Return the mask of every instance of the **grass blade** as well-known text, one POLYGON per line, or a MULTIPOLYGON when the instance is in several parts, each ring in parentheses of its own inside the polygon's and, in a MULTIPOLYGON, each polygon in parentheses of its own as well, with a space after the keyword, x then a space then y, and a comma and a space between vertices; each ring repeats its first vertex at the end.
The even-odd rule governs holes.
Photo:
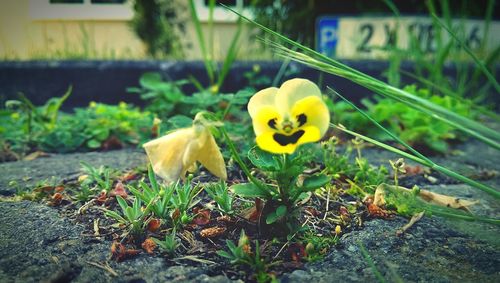
POLYGON ((373 260, 362 243, 359 240, 358 242, 358 246, 363 257, 368 265, 371 269, 375 276, 378 281, 378 282, 383 283, 387 282, 375 265, 373 260))
POLYGON ((467 45, 463 43, 463 41, 459 39, 457 35, 446 25, 433 13, 431 13, 431 15, 441 27, 447 31, 450 35, 450 36, 454 38, 466 52, 473 59, 476 64, 482 71, 487 78, 494 87, 496 91, 500 93, 500 86, 499 84, 483 63, 477 57, 467 45))
POLYGON ((397 100, 417 110, 433 116, 434 117, 461 130, 500 150, 500 133, 496 132, 480 123, 457 114, 445 108, 430 101, 389 85, 372 77, 366 75, 360 76, 348 70, 345 70, 318 60, 300 52, 296 52, 286 47, 276 43, 269 43, 272 47, 277 48, 278 55, 285 57, 290 57, 296 61, 317 69, 321 71, 336 75, 350 80, 383 96, 397 100))
POLYGON ((241 18, 238 19, 236 34, 233 37, 229 48, 220 73, 219 74, 218 78, 217 85, 220 89, 230 69, 232 64, 236 58, 238 51, 237 47, 238 43, 243 27, 243 23, 241 18))
POLYGON ((194 2, 193 0, 189 0, 189 7, 191 15, 192 20, 193 20, 196 33, 203 58, 204 64, 208 75, 210 80, 210 83, 213 84, 214 80, 214 73, 213 66, 212 62, 213 58, 209 58, 209 55, 205 44, 205 40, 203 34, 200 22, 195 9, 194 2))
POLYGON ((315 51, 284 36, 246 17, 240 13, 226 6, 222 5, 227 9, 238 15, 242 18, 253 24, 282 41, 291 45, 305 53, 295 52, 281 44, 270 42, 270 44, 280 51, 283 57, 290 57, 294 60, 305 64, 322 71, 346 78, 384 96, 395 99, 399 99, 406 104, 412 107, 416 104, 429 110, 435 115, 441 115, 444 121, 448 123, 449 121, 454 122, 454 125, 459 125, 463 128, 467 128, 471 132, 475 132, 476 137, 486 143, 488 143, 487 137, 496 141, 500 141, 500 133, 492 130, 478 122, 459 115, 431 102, 394 87, 350 67, 315 51))
POLYGON ((431 168, 439 172, 472 186, 489 194, 498 199, 500 198, 500 192, 494 188, 485 184, 481 183, 459 174, 451 170, 437 164, 431 161, 431 162, 427 161, 430 159, 424 159, 398 149, 386 144, 373 139, 352 131, 348 130, 342 126, 332 125, 334 127, 344 132, 364 140, 392 152, 414 161, 420 164, 431 168))

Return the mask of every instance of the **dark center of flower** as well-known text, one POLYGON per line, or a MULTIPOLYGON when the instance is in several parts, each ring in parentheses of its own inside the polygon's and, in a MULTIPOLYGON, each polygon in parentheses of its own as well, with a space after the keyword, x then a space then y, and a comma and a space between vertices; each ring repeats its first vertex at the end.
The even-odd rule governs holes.
POLYGON ((274 118, 268 121, 268 125, 273 129, 277 130, 276 125, 276 120, 278 119, 274 118))
MULTIPOLYGON (((281 123, 281 130, 285 132, 285 133, 289 133, 293 132, 293 130, 302 126, 307 122, 307 116, 303 113, 296 116, 295 115, 296 122, 297 123, 294 123, 295 121, 291 121, 287 119, 281 123)), ((277 123, 277 118, 272 118, 267 123, 269 127, 275 130, 278 130, 277 123)))
POLYGON ((290 135, 286 135, 278 133, 273 134, 273 138, 276 142, 282 146, 285 146, 289 144, 296 144, 299 139, 304 135, 305 131, 303 130, 299 130, 294 133, 290 135))
POLYGON ((297 121, 298 123, 298 127, 300 127, 304 125, 307 121, 307 117, 306 115, 302 113, 302 114, 296 116, 297 121))

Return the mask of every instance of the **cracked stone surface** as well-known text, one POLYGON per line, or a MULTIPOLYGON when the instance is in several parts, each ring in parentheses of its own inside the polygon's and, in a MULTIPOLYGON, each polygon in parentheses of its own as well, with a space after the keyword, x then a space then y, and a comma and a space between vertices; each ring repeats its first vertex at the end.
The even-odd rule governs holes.
MULTIPOLYGON (((378 270, 390 282, 401 279, 405 282, 500 282, 500 229, 495 225, 445 219, 437 217, 424 218, 401 236, 396 235, 396 230, 408 222, 405 218, 397 217, 392 220, 371 220, 364 223, 362 228, 343 235, 340 244, 322 261, 306 264, 303 269, 296 270, 279 278, 284 282, 345 282, 376 281, 373 270, 369 267, 360 250, 360 243, 366 248, 378 270)), ((174 265, 162 258, 142 254, 120 263, 109 259, 111 242, 85 236, 81 225, 60 214, 57 209, 35 202, 24 201, 20 202, 0 202, 0 282, 206 282, 232 282, 223 275, 213 275, 214 266, 198 264, 192 266, 174 265), (92 264, 101 265, 107 261, 118 277, 92 264)), ((30 161, 13 162, 0 164, 0 195, 11 195, 15 192, 9 185, 12 180, 29 187, 39 181, 54 176, 58 181, 81 172, 79 161, 84 160, 95 166, 105 165, 119 169, 132 168, 146 164, 146 158, 142 151, 129 149, 116 151, 55 155, 30 161)), ((493 187, 499 188, 500 153, 476 142, 468 142, 457 147, 460 153, 433 158, 435 162, 449 167, 469 176, 482 178, 493 187)), ((478 215, 500 218, 500 206, 499 201, 482 192, 454 181, 441 185, 417 180, 423 188, 460 197, 481 200, 472 210, 478 215)), ((396 159, 395 155, 373 148, 363 150, 363 155, 375 163, 386 164, 388 159, 396 159)))

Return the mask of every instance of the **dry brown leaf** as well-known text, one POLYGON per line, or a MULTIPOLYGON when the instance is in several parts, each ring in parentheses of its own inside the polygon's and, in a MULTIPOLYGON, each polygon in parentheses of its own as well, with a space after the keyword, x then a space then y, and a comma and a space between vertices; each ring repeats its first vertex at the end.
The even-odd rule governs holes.
POLYGON ((200 231, 200 236, 204 238, 214 238, 219 236, 225 233, 226 229, 225 227, 219 227, 215 226, 217 227, 212 227, 204 229, 200 231))
POLYGON ((41 151, 36 151, 27 155, 22 159, 25 161, 31 161, 40 157, 46 157, 51 156, 45 152, 41 151))
POLYGON ((416 213, 415 216, 414 214, 408 223, 404 225, 401 229, 397 230, 396 233, 398 236, 402 235, 404 232, 410 228, 418 221, 424 216, 425 212, 421 211, 423 212, 416 213))
POLYGON ((155 242, 150 238, 147 238, 141 245, 142 248, 149 254, 153 254, 154 251, 157 246, 155 242))
POLYGON ((419 195, 422 199, 430 203, 442 206, 449 207, 457 209, 461 209, 469 212, 469 206, 470 206, 480 202, 476 200, 472 201, 460 199, 456 197, 440 194, 421 189, 419 195))

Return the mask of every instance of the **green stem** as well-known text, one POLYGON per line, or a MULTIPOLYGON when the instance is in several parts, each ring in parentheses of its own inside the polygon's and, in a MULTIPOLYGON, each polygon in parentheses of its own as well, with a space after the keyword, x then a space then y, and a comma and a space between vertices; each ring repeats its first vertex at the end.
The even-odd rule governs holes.
POLYGON ((224 126, 222 126, 219 128, 223 135, 229 148, 234 159, 238 164, 245 174, 249 180, 250 181, 255 184, 259 188, 267 191, 268 189, 265 185, 252 175, 250 171, 243 161, 240 157, 236 148, 234 144, 229 137, 226 130, 224 126))

